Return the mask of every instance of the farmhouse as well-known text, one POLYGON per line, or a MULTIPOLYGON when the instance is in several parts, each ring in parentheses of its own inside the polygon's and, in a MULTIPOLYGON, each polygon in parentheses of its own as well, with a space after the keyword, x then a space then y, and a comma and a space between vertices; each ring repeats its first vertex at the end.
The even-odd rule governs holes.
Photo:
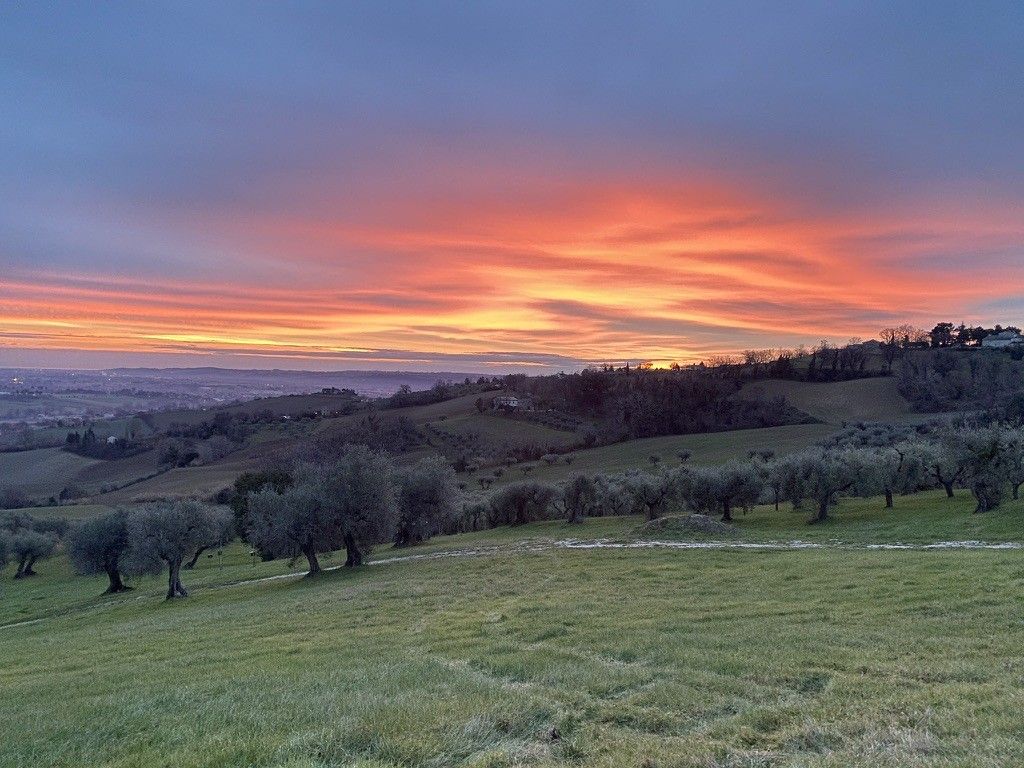
POLYGON ((1004 348, 1019 345, 1024 345, 1024 336, 1017 332, 1012 330, 1008 330, 987 336, 981 341, 982 346, 988 348, 1004 348))
POLYGON ((528 410, 532 409, 532 399, 527 397, 519 397, 515 395, 501 395, 493 398, 492 403, 492 408, 499 410, 528 410))

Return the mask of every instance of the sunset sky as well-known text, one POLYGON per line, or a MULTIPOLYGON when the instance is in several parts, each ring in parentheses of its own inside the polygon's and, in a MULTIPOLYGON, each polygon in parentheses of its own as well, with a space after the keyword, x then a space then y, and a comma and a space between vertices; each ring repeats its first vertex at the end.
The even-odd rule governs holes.
POLYGON ((690 361, 749 348, 873 336, 891 322, 1024 323, 1024 4, 1017 3, 561 3, 215 3, 8 3, 0 7, 0 366, 219 365, 234 367, 490 371, 574 369, 593 361, 690 361))

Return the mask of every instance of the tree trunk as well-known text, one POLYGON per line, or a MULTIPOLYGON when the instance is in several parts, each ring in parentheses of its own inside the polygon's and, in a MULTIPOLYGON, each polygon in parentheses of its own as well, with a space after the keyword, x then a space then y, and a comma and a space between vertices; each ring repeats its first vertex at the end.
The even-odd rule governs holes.
POLYGON ((321 573, 322 570, 315 547, 310 546, 303 548, 303 553, 307 560, 309 565, 309 569, 307 576, 311 577, 321 573))
POLYGON ((363 554, 354 536, 347 533, 344 540, 347 554, 347 558, 345 564, 346 567, 358 567, 363 565, 363 554))
POLYGON ((168 561, 168 591, 166 597, 168 600, 180 597, 187 597, 188 593, 180 581, 180 572, 182 565, 180 560, 168 561))
POLYGON ((33 566, 37 559, 36 555, 30 555, 23 571, 22 575, 26 577, 31 576, 37 575, 37 572, 35 571, 33 566))
POLYGON ((945 490, 947 498, 955 498, 954 490, 952 482, 942 481, 941 482, 945 490))
POLYGON ((131 590, 128 586, 123 583, 119 570, 115 567, 111 568, 107 567, 106 571, 109 581, 109 585, 103 594, 114 594, 131 590))
POLYGON ((193 556, 188 562, 184 564, 184 569, 190 570, 194 568, 198 561, 202 553, 206 551, 208 547, 200 547, 193 556))
POLYGON ((19 561, 18 567, 14 576, 14 579, 21 579, 27 576, 26 569, 26 564, 28 560, 28 555, 21 557, 19 561))
POLYGON ((1018 482, 1012 485, 1012 497, 1015 501, 1019 499, 1019 491, 1022 484, 1018 482))
POLYGON ((819 501, 817 515, 809 521, 810 524, 814 524, 826 521, 828 518, 828 510, 829 502, 828 498, 823 500, 819 501))
POLYGON ((887 488, 885 491, 885 505, 887 509, 893 509, 893 494, 892 490, 887 488))
POLYGON ((732 522, 733 519, 731 513, 731 504, 726 500, 723 504, 723 512, 721 520, 724 522, 732 522))

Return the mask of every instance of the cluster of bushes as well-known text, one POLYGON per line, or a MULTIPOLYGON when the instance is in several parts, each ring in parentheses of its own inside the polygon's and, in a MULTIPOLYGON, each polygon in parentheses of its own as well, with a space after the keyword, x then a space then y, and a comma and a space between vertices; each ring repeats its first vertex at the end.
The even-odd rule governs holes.
POLYGON ((412 420, 405 416, 385 416, 375 413, 371 413, 351 423, 344 424, 332 429, 329 434, 316 438, 300 449, 295 458, 301 462, 313 463, 323 461, 345 451, 347 446, 360 445, 374 451, 382 451, 395 454, 405 453, 428 444, 428 439, 424 432, 412 420))
POLYGON ((235 412, 221 411, 211 419, 195 424, 174 422, 164 431, 168 436, 198 440, 205 440, 217 435, 223 436, 235 443, 242 443, 251 432, 253 425, 276 422, 279 418, 269 409, 252 412, 241 411, 235 412))

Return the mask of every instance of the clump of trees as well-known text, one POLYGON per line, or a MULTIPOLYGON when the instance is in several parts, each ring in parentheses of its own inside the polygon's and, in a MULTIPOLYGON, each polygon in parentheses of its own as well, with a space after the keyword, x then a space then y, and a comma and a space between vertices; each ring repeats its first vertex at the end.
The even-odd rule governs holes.
POLYGON ((386 540, 394 534, 399 512, 399 494, 394 467, 386 455, 356 445, 331 464, 300 464, 293 473, 294 485, 279 493, 270 486, 250 495, 245 525, 247 538, 257 547, 275 556, 307 557, 310 577, 320 572, 319 555, 344 547, 347 555, 345 566, 361 566, 373 545, 386 540))
POLYGON ((229 511, 191 500, 157 503, 133 510, 126 520, 129 546, 125 567, 130 574, 158 574, 166 569, 168 577, 167 599, 189 596, 181 580, 181 571, 184 564, 197 558, 199 553, 211 547, 225 545, 231 536, 232 519, 229 511))

